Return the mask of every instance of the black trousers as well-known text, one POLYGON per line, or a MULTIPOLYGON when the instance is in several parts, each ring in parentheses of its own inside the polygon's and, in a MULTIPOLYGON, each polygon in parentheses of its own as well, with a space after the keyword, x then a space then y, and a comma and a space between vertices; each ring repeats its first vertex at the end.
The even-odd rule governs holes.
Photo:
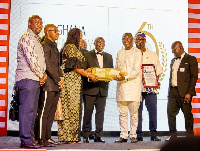
POLYGON ((42 140, 47 140, 51 138, 51 129, 53 122, 58 101, 59 100, 60 92, 48 91, 43 91, 41 95, 41 107, 39 111, 38 123, 38 138, 42 140))
POLYGON ((184 103, 184 97, 182 97, 179 95, 178 88, 176 87, 171 87, 170 90, 168 101, 167 111, 168 117, 168 119, 169 129, 172 134, 172 135, 177 133, 176 124, 176 116, 179 112, 180 108, 181 109, 184 115, 185 121, 185 128, 188 135, 192 134, 193 136, 193 114, 191 112, 192 109, 191 102, 189 103, 184 103))
POLYGON ((90 133, 91 125, 91 119, 94 108, 95 105, 96 110, 95 119, 95 123, 96 127, 95 134, 96 137, 101 137, 103 133, 103 130, 104 114, 106 102, 106 96, 102 96, 99 94, 97 95, 83 95, 84 103, 84 112, 83 123, 83 127, 82 131, 83 137, 89 137, 90 133))

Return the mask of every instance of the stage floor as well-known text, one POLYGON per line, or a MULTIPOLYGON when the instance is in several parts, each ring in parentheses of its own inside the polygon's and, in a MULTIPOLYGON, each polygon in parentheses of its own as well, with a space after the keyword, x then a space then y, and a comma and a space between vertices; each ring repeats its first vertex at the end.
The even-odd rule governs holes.
MULTIPOLYGON (((107 142, 105 143, 97 143, 92 140, 90 140, 90 143, 74 144, 68 144, 58 145, 55 147, 43 147, 39 149, 56 150, 60 150, 58 151, 65 150, 108 150, 125 150, 150 151, 159 151, 162 145, 163 145, 167 142, 164 140, 168 138, 168 136, 160 136, 161 140, 160 142, 156 142, 150 141, 150 137, 144 137, 144 141, 135 143, 131 143, 129 138, 128 143, 114 143, 115 140, 119 139, 119 137, 103 137, 103 139, 107 142)), ((0 136, 0 149, 19 149, 20 141, 18 137, 4 136, 0 136)), ((52 140, 53 139, 57 141, 57 136, 52 136, 52 140)))

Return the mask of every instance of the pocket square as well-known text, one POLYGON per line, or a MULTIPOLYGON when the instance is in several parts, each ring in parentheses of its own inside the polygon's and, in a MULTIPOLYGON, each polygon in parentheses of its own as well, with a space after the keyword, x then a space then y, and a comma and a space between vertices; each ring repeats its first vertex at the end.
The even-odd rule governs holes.
POLYGON ((184 64, 189 64, 187 62, 184 64))

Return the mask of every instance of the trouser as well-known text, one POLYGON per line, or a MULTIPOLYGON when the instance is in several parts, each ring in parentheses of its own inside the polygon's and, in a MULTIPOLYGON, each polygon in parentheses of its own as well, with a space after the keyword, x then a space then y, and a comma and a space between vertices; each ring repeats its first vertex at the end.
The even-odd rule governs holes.
POLYGON ((59 100, 60 92, 50 91, 43 91, 41 97, 42 97, 41 101, 42 99, 41 107, 39 112, 38 123, 39 121, 38 127, 39 125, 38 131, 38 135, 39 139, 43 140, 47 140, 51 138, 51 129, 53 122, 57 106, 58 100, 59 100))
POLYGON ((143 137, 142 124, 143 119, 142 118, 143 105, 144 99, 145 101, 145 105, 147 109, 149 116, 149 128, 151 137, 157 136, 157 95, 154 93, 150 93, 142 92, 142 100, 141 100, 138 112, 138 125, 137 130, 136 134, 137 132, 137 137, 143 137))
POLYGON ((188 135, 193 135, 193 114, 191 112, 192 109, 191 102, 189 103, 184 103, 184 97, 182 97, 179 95, 178 88, 176 87, 171 87, 170 90, 168 101, 167 111, 168 119, 169 129, 172 135, 175 135, 177 131, 176 126, 176 116, 179 112, 180 108, 181 109, 184 115, 185 119, 185 128, 188 135))
POLYGON ((136 131, 138 124, 138 114, 139 102, 131 101, 118 101, 117 104, 118 109, 120 113, 119 115, 120 127, 121 130, 120 137, 126 139, 128 138, 128 136, 131 138, 133 137, 136 138, 136 131), (128 110, 130 113, 130 133, 128 134, 128 110))
POLYGON ((26 144, 34 143, 32 142, 32 138, 34 137, 33 127, 34 125, 37 112, 38 103, 39 93, 40 93, 39 88, 39 81, 37 81, 29 79, 23 79, 21 80, 16 82, 16 84, 19 89, 19 98, 20 102, 19 111, 19 136, 22 142, 26 144))
POLYGON ((101 137, 103 133, 103 130, 104 114, 106 102, 106 96, 101 96, 100 92, 98 95, 83 95, 84 99, 84 111, 83 124, 83 128, 82 132, 84 137, 89 137, 90 133, 91 125, 91 119, 94 108, 95 105, 96 110, 95 119, 95 123, 96 127, 95 134, 96 137, 101 137))
MULTIPOLYGON (((90 131, 91 133, 92 129, 92 117, 91 115, 91 120, 89 132, 90 131)), ((84 128, 84 123, 82 126, 82 129, 84 129, 83 126, 84 128)), ((85 102, 83 97, 83 99, 83 105, 85 102)))

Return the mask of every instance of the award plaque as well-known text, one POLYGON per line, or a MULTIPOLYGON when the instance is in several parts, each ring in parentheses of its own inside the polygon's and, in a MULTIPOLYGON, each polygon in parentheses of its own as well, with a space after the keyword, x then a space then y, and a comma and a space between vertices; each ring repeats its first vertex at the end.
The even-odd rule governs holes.
POLYGON ((156 77, 156 72, 154 64, 142 64, 142 80, 144 88, 159 88, 158 79, 157 75, 156 77))
POLYGON ((96 75, 99 81, 111 81, 115 78, 114 77, 118 76, 117 77, 121 76, 118 74, 122 73, 120 69, 108 68, 93 68, 92 70, 92 74, 96 75))

